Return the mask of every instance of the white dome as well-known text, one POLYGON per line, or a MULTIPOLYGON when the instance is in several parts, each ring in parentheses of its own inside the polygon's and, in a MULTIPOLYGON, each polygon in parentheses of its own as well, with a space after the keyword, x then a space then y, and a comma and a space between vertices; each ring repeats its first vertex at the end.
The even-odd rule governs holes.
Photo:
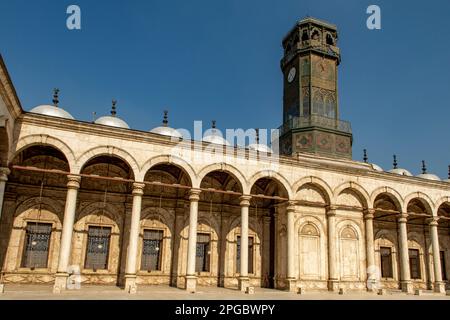
POLYGON ((390 170, 387 172, 392 173, 405 176, 412 176, 412 175, 408 170, 400 168, 398 168, 390 170))
POLYGON ((161 126, 153 129, 149 132, 161 135, 179 138, 182 138, 182 134, 180 132, 173 128, 165 126, 161 126))
POLYGON ((204 135, 203 140, 205 142, 217 144, 226 145, 230 145, 228 141, 223 138, 221 132, 214 128, 206 131, 204 135))
POLYGON ((421 174, 417 175, 417 177, 425 179, 437 181, 441 181, 441 180, 437 175, 425 173, 426 174, 421 174))
POLYGON ((251 150, 258 151, 264 153, 273 153, 273 152, 271 148, 264 144, 258 144, 254 143, 256 144, 251 144, 247 147, 251 150))
POLYGON ((105 125, 115 127, 124 128, 129 129, 130 128, 126 122, 119 118, 114 116, 104 116, 99 118, 94 122, 97 124, 105 125))
POLYGON ((73 116, 63 109, 61 108, 50 105, 40 105, 29 111, 32 113, 34 113, 46 115, 56 117, 74 120, 73 116))
POLYGON ((371 163, 373 169, 377 171, 382 172, 384 171, 381 167, 377 165, 372 163, 372 165, 371 163))

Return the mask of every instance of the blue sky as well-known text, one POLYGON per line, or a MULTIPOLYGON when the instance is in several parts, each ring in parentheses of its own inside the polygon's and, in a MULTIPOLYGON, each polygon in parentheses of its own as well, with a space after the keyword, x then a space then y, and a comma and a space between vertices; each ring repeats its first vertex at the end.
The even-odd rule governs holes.
POLYGON ((0 51, 4 58, 24 109, 29 110, 36 105, 51 102, 51 88, 61 88, 60 104, 77 119, 90 121, 94 110, 99 115, 109 113, 112 98, 118 99, 118 113, 133 129, 148 130, 160 124, 163 109, 170 110, 170 126, 191 129, 195 120, 203 120, 207 125, 213 119, 218 120, 218 128, 277 128, 282 122, 282 75, 279 62, 282 56, 281 39, 298 20, 308 15, 327 20, 339 27, 342 58, 339 74, 339 99, 342 119, 351 121, 354 135, 354 159, 362 160, 362 149, 367 148, 370 160, 387 169, 392 168, 392 154, 397 153, 399 164, 415 174, 420 173, 421 160, 426 160, 429 171, 446 178, 450 157, 450 42, 448 18, 450 0, 413 1, 317 0, 284 0, 280 1, 204 0, 179 1, 171 0, 90 1, 82 0, 64 1, 60 0, 12 1, 0 0, 0 51), (66 8, 71 4, 80 5, 82 12, 82 31, 69 31, 66 27, 66 8), (366 8, 371 4, 380 5, 382 12, 382 30, 372 32, 366 28, 366 8))

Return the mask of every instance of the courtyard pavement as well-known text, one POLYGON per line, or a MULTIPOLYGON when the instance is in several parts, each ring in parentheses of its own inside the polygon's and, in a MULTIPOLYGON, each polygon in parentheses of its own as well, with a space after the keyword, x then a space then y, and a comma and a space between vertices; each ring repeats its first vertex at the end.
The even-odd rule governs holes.
POLYGON ((197 287, 197 293, 192 294, 177 288, 166 286, 142 286, 138 287, 138 293, 132 295, 128 294, 123 290, 114 286, 83 286, 78 290, 67 290, 60 294, 52 294, 52 286, 48 285, 10 285, 6 284, 5 289, 3 294, 0 293, 0 300, 418 300, 450 300, 450 291, 445 295, 440 295, 429 292, 426 292, 421 295, 409 295, 399 292, 387 292, 386 295, 378 295, 373 293, 361 292, 348 292, 342 295, 336 293, 326 292, 307 292, 303 294, 297 294, 278 290, 262 288, 255 288, 255 293, 250 295, 232 289, 213 287, 197 287))

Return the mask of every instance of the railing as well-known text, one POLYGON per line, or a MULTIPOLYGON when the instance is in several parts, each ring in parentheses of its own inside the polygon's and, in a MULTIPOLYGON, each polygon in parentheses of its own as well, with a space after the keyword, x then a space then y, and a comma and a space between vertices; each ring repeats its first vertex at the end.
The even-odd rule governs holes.
POLYGON ((316 115, 309 115, 311 116, 298 117, 294 117, 280 127, 279 126, 280 136, 293 129, 299 128, 314 127, 318 127, 335 130, 347 133, 352 133, 350 122, 322 116, 316 115))

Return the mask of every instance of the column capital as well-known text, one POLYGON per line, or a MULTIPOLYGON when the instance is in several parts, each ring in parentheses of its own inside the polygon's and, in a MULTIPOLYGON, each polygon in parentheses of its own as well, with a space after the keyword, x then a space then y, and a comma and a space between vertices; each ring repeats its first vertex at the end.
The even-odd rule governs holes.
POLYGON ((0 167, 0 181, 5 181, 5 183, 8 179, 7 176, 11 173, 10 169, 6 167, 0 167))
POLYGON ((432 217, 427 219, 428 224, 431 226, 438 226, 439 223, 438 222, 440 218, 435 216, 432 217))
POLYGON ((67 178, 68 182, 67 183, 67 188, 70 189, 78 189, 80 188, 81 178, 80 176, 74 175, 68 175, 67 178))
POLYGON ((240 202, 240 206, 243 207, 249 207, 250 205, 250 201, 252 197, 248 195, 244 195, 239 198, 240 202))
POLYGON ((364 216, 364 219, 367 220, 374 219, 375 212, 376 210, 372 208, 366 208, 366 210, 365 208, 363 212, 364 216))
POLYGON ((290 200, 287 202, 287 206, 286 211, 287 213, 291 212, 295 212, 297 203, 298 202, 290 200))
POLYGON ((191 190, 190 188, 189 195, 189 200, 192 201, 199 201, 200 197, 201 191, 200 189, 192 188, 191 190))
POLYGON ((335 205, 328 205, 326 208, 326 215, 329 217, 336 216, 336 212, 337 208, 335 205))
POLYGON ((405 223, 407 222, 408 214, 406 213, 400 213, 398 216, 398 222, 401 223, 405 223))
POLYGON ((145 184, 143 183, 133 183, 132 188, 133 186, 132 195, 135 196, 143 196, 144 192, 145 184))

